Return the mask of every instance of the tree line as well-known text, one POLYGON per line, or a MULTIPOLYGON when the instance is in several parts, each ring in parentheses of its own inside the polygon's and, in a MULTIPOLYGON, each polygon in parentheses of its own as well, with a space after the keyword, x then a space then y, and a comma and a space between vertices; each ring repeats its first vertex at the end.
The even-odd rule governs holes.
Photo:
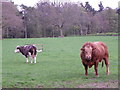
POLYGON ((109 7, 104 7, 101 2, 98 4, 99 10, 95 10, 87 1, 84 6, 82 3, 67 3, 69 2, 64 3, 58 2, 60 3, 52 2, 38 2, 35 7, 30 7, 23 5, 20 6, 22 9, 19 11, 16 4, 15 6, 13 2, 4 2, 2 6, 3 6, 2 9, 3 10, 2 17, 3 22, 2 26, 3 32, 2 31, 3 38, 31 38, 50 37, 57 37, 72 36, 76 36, 92 34, 101 33, 113 32, 118 33, 118 19, 119 9, 113 9, 109 7))

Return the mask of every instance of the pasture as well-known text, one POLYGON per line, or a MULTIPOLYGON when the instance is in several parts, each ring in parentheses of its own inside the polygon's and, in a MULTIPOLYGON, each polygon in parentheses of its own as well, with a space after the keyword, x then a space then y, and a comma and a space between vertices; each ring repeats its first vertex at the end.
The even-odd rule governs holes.
POLYGON ((114 82, 118 81, 118 37, 114 36, 83 36, 81 37, 75 37, 55 38, 40 38, 20 39, 4 39, 2 42, 2 87, 5 88, 74 88, 78 87, 80 88, 82 87, 89 88, 89 87, 93 88, 96 86, 93 84, 98 84, 104 87, 106 81, 108 84, 108 88, 111 87, 118 87, 116 83, 114 82), (94 73, 94 67, 90 68, 88 72, 88 76, 87 78, 84 74, 84 68, 81 62, 80 55, 79 57, 80 51, 80 49, 85 42, 87 42, 88 41, 102 41, 106 43, 108 47, 109 51, 110 69, 110 75, 106 77, 106 70, 105 63, 103 68, 101 67, 102 63, 99 63, 98 74, 99 72, 99 77, 95 77, 94 73), (27 65, 26 63, 25 57, 24 57, 19 53, 14 53, 14 51, 17 45, 24 45, 26 44, 45 44, 44 46, 44 50, 42 53, 38 53, 37 59, 37 63, 35 64, 30 64, 30 61, 27 65))

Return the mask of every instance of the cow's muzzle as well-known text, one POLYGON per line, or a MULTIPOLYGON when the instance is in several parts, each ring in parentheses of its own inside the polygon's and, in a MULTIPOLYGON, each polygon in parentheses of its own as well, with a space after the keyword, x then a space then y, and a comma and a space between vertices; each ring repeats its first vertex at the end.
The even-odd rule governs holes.
POLYGON ((87 56, 86 59, 88 61, 92 60, 91 59, 91 56, 87 56))

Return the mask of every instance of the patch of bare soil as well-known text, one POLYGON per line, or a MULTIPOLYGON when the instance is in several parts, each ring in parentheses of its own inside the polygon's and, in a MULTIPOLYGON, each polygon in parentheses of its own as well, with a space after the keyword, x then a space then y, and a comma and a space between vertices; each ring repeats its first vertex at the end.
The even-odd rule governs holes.
POLYGON ((79 85, 75 88, 118 88, 118 81, 116 81, 112 80, 114 81, 104 82, 100 82, 92 83, 88 83, 80 85, 79 85))

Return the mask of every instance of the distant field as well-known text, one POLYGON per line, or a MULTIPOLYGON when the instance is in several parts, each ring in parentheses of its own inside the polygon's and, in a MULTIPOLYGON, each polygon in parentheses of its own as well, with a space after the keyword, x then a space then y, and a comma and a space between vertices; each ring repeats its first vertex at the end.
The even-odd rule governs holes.
POLYGON ((98 85, 98 87, 103 87, 101 86, 107 85, 104 87, 112 87, 110 88, 119 87, 117 86, 118 76, 118 37, 114 36, 84 36, 82 37, 75 37, 55 38, 42 38, 22 39, 4 39, 2 42, 3 47, 2 50, 2 87, 5 88, 11 88, 15 87, 20 88, 48 88, 74 88, 79 87, 79 88, 83 87, 87 88, 91 87, 92 88, 96 86, 94 85, 98 85), (105 64, 103 68, 101 67, 101 63, 99 63, 99 77, 94 77, 96 76, 92 73, 94 72, 94 68, 93 67, 89 69, 89 75, 87 78, 84 74, 84 68, 81 62, 81 60, 79 56, 81 46, 88 41, 102 41, 106 43, 109 49, 110 59, 110 75, 106 76, 105 68, 105 64), (18 54, 14 53, 14 50, 17 45, 34 44, 45 44, 44 47, 44 52, 38 54, 37 59, 37 63, 35 64, 27 64, 25 63, 26 61, 24 57, 20 54, 18 54))

